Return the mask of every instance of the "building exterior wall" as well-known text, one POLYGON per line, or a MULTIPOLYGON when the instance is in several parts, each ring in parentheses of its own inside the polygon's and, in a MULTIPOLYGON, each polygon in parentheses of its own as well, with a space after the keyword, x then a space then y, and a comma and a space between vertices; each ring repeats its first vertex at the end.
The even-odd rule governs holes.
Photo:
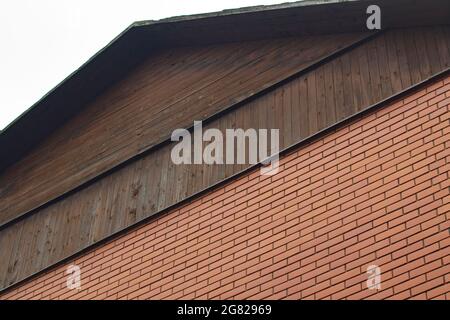
MULTIPOLYGON (((135 73, 122 81, 58 131, 33 152, 0 177, 0 224, 41 204, 45 204, 22 219, 16 220, 0 230, 0 252, 5 252, 0 269, 0 289, 19 281, 139 221, 176 204, 246 168, 249 164, 219 165, 173 165, 170 155, 174 143, 168 143, 152 150, 55 201, 53 197, 73 188, 84 178, 100 175, 106 165, 122 163, 129 155, 135 155, 145 144, 170 133, 175 128, 188 126, 218 110, 235 98, 269 85, 275 79, 284 78, 338 48, 342 49, 363 36, 358 34, 283 39, 179 49, 151 58, 135 73), (155 111, 170 105, 161 115, 155 111), (166 122, 156 125, 154 117, 166 122), (152 87, 155 81, 165 86, 152 87), (148 123, 144 130, 141 122, 148 123)), ((445 26, 388 30, 366 40, 274 87, 214 119, 204 124, 205 128, 276 128, 280 130, 280 147, 286 148, 317 132, 448 68, 450 64, 450 28, 445 26)))
POLYGON ((248 173, 178 208, 152 219, 127 233, 26 281, 0 295, 0 299, 219 299, 330 299, 388 298, 393 299, 421 298, 426 299, 450 299, 450 77, 446 76, 397 101, 357 119, 294 150, 280 159, 280 170, 275 176, 261 176, 259 170, 248 173), (68 265, 78 265, 81 269, 81 290, 69 290, 66 286, 68 265), (366 283, 368 278, 367 267, 377 265, 381 272, 381 289, 367 290, 366 283))

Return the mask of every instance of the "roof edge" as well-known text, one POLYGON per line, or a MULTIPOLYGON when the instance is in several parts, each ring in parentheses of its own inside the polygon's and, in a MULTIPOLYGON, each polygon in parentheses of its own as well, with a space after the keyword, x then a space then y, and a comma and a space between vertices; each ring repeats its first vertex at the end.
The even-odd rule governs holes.
POLYGON ((18 116, 2 129, 0 131, 0 136, 6 132, 10 128, 24 117, 51 94, 72 78, 72 77, 80 71, 85 68, 101 54, 105 51, 112 45, 116 42, 131 29, 135 27, 135 23, 133 23, 130 25, 104 46, 93 55, 84 62, 77 68, 46 93, 39 99, 28 108, 25 110, 18 116))
POLYGON ((144 20, 136 21, 131 25, 138 27, 145 26, 178 22, 220 17, 235 15, 246 13, 253 13, 257 12, 278 10, 312 6, 353 2, 361 2, 364 0, 300 0, 302 1, 286 2, 278 4, 268 5, 260 5, 243 7, 232 9, 227 9, 205 13, 174 16, 155 20, 144 20))
POLYGON ((247 13, 285 9, 310 6, 315 5, 322 5, 349 2, 357 2, 363 0, 304 0, 306 1, 287 2, 279 4, 269 5, 263 5, 243 7, 234 9, 227 9, 219 11, 197 14, 175 16, 156 20, 146 20, 136 21, 132 23, 120 33, 73 71, 28 108, 21 113, 0 131, 0 137, 8 132, 8 130, 33 110, 38 105, 75 75, 85 68, 100 55, 111 47, 115 43, 132 29, 146 26, 155 25, 168 24, 185 21, 199 20, 209 18, 236 15, 244 13, 247 13))

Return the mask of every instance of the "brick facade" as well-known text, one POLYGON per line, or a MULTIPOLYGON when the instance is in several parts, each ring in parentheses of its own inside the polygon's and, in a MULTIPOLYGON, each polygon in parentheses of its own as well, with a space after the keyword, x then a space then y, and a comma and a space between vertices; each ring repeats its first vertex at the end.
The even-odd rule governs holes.
POLYGON ((1 299, 266 299, 376 299, 389 298, 450 299, 450 76, 431 84, 401 100, 384 107, 327 134, 281 158, 279 173, 273 176, 260 176, 259 169, 242 176, 176 209, 154 218, 130 231, 63 264, 38 275, 0 295, 1 299), (81 290, 66 289, 66 268, 73 263, 81 267, 81 290), (366 286, 368 265, 378 265, 381 270, 381 290, 368 290, 366 286))

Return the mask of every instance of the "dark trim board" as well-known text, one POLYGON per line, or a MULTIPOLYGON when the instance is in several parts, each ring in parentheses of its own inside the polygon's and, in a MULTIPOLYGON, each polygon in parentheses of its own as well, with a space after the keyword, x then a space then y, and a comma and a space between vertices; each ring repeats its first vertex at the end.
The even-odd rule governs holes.
MULTIPOLYGON (((259 163, 243 170, 234 175, 198 192, 187 198, 175 204, 137 222, 75 253, 70 255, 63 259, 15 283, 0 290, 0 293, 5 293, 46 272, 80 256, 85 253, 102 245, 155 219, 168 212, 218 188, 258 168, 263 164, 259 163)), ((405 96, 420 90, 425 86, 429 84, 450 75, 450 68, 448 68, 418 83, 413 85, 406 89, 399 92, 344 119, 284 149, 280 152, 280 156, 286 156, 295 150, 311 143, 329 134, 350 123, 362 118, 368 114, 380 109, 384 107, 388 104, 398 100, 405 96)))

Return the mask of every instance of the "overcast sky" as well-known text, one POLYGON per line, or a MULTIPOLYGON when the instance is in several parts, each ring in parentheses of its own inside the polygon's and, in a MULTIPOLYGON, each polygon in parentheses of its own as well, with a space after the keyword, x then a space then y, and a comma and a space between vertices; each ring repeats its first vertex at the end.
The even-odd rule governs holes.
POLYGON ((291 1, 275 0, 181 0, 130 0, 124 1, 102 0, 3 0, 0 3, 0 37, 1 41, 0 52, 0 129, 2 129, 70 74, 133 22, 139 20, 153 20, 180 15, 210 12, 247 6, 273 4, 291 1))

